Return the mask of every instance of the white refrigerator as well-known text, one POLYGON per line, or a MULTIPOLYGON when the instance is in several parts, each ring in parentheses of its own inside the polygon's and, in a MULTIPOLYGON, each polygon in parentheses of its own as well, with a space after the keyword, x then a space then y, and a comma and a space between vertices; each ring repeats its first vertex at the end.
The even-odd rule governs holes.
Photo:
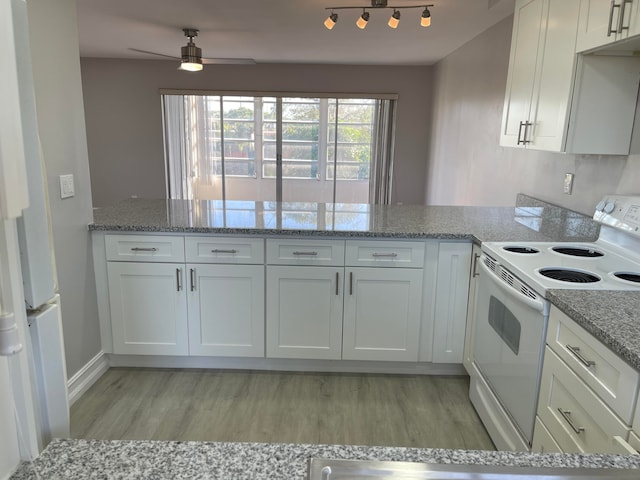
MULTIPOLYGON (((61 318, 61 303, 58 295, 50 220, 48 195, 38 134, 36 108, 29 44, 27 6, 25 0, 0 0, 0 105, 0 284, 0 356, 0 411, 0 441, 0 445, 14 445, 22 459, 34 457, 53 437, 69 437, 69 406, 61 318)), ((0 457, 0 479, 4 477, 15 459, 14 448, 8 448, 0 457)))

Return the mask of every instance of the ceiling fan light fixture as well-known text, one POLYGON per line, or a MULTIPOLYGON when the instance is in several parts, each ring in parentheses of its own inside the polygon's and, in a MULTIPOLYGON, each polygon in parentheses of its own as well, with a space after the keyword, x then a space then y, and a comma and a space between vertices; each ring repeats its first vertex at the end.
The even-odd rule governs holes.
POLYGON ((394 29, 398 27, 400 20, 400 11, 398 10, 394 10, 394 12, 391 16, 388 22, 388 26, 394 29))
POLYGON ((369 20, 370 16, 369 12, 365 10, 356 22, 357 27, 361 29, 365 28, 369 20))
POLYGON ((333 28, 337 22, 338 18, 338 14, 333 12, 329 15, 329 17, 324 21, 324 26, 329 30, 333 29, 333 28))
POLYGON ((200 59, 200 62, 192 61, 185 61, 183 60, 178 68, 180 70, 186 71, 195 72, 203 70, 203 66, 200 59))
POLYGON ((421 26, 425 27, 429 27, 431 24, 431 14, 429 10, 428 5, 424 10, 421 17, 421 23, 420 21, 421 26))
POLYGON ((181 63, 178 68, 179 70, 195 72, 203 70, 202 59, 202 50, 194 44, 193 38, 198 35, 198 30, 186 28, 182 30, 189 40, 186 46, 181 47, 181 63))

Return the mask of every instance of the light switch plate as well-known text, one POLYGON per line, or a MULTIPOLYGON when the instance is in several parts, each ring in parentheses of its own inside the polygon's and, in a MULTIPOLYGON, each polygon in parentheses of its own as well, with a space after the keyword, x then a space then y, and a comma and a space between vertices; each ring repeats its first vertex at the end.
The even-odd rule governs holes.
POLYGON ((564 183, 564 193, 568 195, 572 195, 572 189, 573 185, 574 175, 573 173, 567 173, 565 174, 564 183))
POLYGON ((74 178, 73 174, 69 174, 65 175, 59 175, 60 187, 60 193, 61 199, 69 198, 75 196, 74 182, 74 178))

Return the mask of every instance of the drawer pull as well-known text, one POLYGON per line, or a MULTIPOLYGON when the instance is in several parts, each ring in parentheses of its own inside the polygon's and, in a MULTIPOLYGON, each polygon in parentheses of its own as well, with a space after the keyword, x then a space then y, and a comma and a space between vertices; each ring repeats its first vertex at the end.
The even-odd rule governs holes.
POLYGON ((559 407, 557 410, 569 425, 574 431, 577 434, 583 433, 585 429, 582 427, 577 427, 573 422, 570 416, 571 415, 571 411, 565 410, 559 407))
POLYGON ((575 347, 568 344, 567 343, 566 347, 580 362, 588 368, 589 368, 596 365, 596 362, 591 360, 586 360, 588 359, 584 358, 580 352, 580 348, 579 347, 575 347))
POLYGON ((295 251, 294 250, 293 255, 300 256, 317 256, 318 254, 318 252, 314 251, 295 251))
POLYGON ((389 257, 394 258, 398 256, 398 254, 396 253, 372 253, 372 256, 375 257, 389 257))
POLYGON ((176 282, 177 290, 179 293, 182 289, 182 271, 180 268, 176 268, 176 282))
POLYGON ((210 251, 212 252, 211 253, 233 254, 237 254, 237 250, 235 249, 227 249, 229 250, 221 249, 214 249, 210 251))
POLYGON ((136 252, 156 252, 158 249, 154 247, 142 248, 144 247, 133 247, 132 246, 131 251, 136 252))

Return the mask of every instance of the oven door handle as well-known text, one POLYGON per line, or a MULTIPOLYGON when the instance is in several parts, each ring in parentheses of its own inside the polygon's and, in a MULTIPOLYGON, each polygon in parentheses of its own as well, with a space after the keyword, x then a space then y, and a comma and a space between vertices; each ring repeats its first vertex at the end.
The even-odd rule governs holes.
POLYGON ((488 276, 490 280, 501 288, 504 292, 533 309, 540 312, 544 312, 545 304, 543 300, 539 298, 534 299, 522 293, 508 285, 504 282, 490 269, 486 265, 482 257, 480 264, 482 269, 488 276))

